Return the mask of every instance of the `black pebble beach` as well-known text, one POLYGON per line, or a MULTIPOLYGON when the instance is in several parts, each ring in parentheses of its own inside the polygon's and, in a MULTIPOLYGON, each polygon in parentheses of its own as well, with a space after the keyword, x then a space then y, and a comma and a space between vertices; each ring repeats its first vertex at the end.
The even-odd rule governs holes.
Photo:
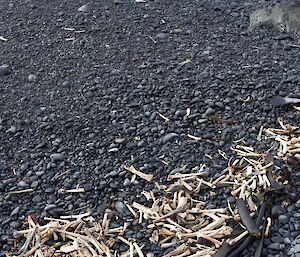
MULTIPOLYGON (((142 179, 131 182, 132 175, 123 166, 133 165, 142 172, 153 175, 155 181, 163 181, 171 171, 184 167, 189 170, 198 165, 206 164, 212 177, 219 173, 228 163, 219 155, 218 150, 230 154, 233 141, 242 139, 245 144, 263 150, 267 147, 256 140, 261 127, 278 127, 277 118, 282 117, 285 123, 300 127, 300 112, 288 107, 274 107, 271 100, 276 96, 300 98, 300 35, 279 32, 272 28, 258 28, 248 35, 243 35, 249 24, 249 13, 267 5, 272 1, 188 0, 148 0, 143 3, 127 0, 76 1, 72 0, 0 0, 0 237, 0 256, 12 250, 13 244, 11 240, 14 231, 24 229, 23 219, 32 214, 40 221, 45 217, 56 217, 88 211, 96 218, 101 216, 106 206, 111 206, 120 221, 129 214, 124 202, 144 201, 141 192, 155 189, 154 185, 142 179), (62 193, 61 189, 71 189, 84 188, 84 193, 62 193), (194 140, 186 135, 192 135, 200 140, 194 140)), ((286 208, 275 204, 271 211, 273 221, 270 238, 265 239, 262 256, 271 257, 300 256, 300 203, 299 198, 300 170, 296 169, 292 175, 294 186, 289 195, 290 203, 286 208)), ((146 245, 143 250, 158 256, 166 254, 164 250, 148 242, 150 235, 146 223, 128 227, 127 235, 146 245)), ((211 205, 217 206, 222 202, 221 198, 231 193, 224 187, 211 205)), ((245 250, 241 256, 248 257, 253 255, 254 245, 245 250)), ((115 248, 121 251, 124 246, 116 244, 115 248)))

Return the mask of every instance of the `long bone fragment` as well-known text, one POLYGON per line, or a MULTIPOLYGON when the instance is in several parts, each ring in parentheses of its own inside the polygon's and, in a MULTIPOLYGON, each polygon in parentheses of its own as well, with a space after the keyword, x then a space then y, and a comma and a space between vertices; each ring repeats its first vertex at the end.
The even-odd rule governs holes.
POLYGON ((125 169, 130 172, 140 177, 149 182, 151 182, 153 179, 153 175, 147 174, 146 174, 135 169, 136 168, 132 165, 128 167, 126 166, 124 166, 125 169))

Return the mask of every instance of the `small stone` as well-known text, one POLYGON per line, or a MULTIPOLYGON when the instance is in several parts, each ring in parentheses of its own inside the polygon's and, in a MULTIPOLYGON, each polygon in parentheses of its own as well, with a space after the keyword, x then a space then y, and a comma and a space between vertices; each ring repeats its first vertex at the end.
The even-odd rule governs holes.
POLYGON ((70 82, 68 81, 64 81, 62 84, 63 87, 68 87, 70 84, 70 82))
POLYGON ((55 204, 48 204, 44 209, 44 211, 47 211, 53 209, 57 207, 55 204))
POLYGON ((126 178, 123 183, 123 186, 126 187, 130 185, 131 183, 131 181, 127 178, 126 178))
POLYGON ((34 180, 31 184, 31 187, 37 187, 39 183, 37 180, 35 182, 34 180))
POLYGON ((20 226, 20 222, 16 221, 12 221, 10 224, 10 227, 14 229, 18 229, 20 226))
POLYGON ((46 193, 53 193, 55 191, 54 188, 50 187, 47 187, 45 190, 46 193))
POLYGON ((300 231, 300 224, 299 223, 295 223, 294 225, 295 231, 300 231))
POLYGON ((174 34, 178 34, 182 32, 183 31, 179 28, 178 28, 171 30, 170 33, 174 34))
POLYGON ((8 133, 15 134, 17 132, 17 128, 15 126, 11 126, 6 132, 8 133))
POLYGON ((64 161, 65 160, 65 156, 62 154, 54 153, 56 154, 51 154, 50 157, 51 161, 56 162, 60 161, 64 161))
POLYGON ((299 256, 295 254, 300 253, 300 249, 299 238, 298 240, 298 244, 296 244, 289 250, 288 255, 291 255, 296 257, 299 256))
POLYGON ((117 148, 112 148, 107 151, 109 152, 118 152, 120 150, 117 148))
POLYGON ((38 203, 43 201, 43 198, 39 195, 37 195, 32 198, 33 203, 38 203))
POLYGON ((168 37, 168 34, 166 33, 159 33, 155 36, 158 38, 162 39, 168 37))
POLYGON ((162 140, 164 144, 168 142, 170 142, 179 137, 180 136, 176 133, 170 133, 166 135, 165 135, 162 140))
POLYGON ((224 109, 225 107, 223 103, 221 102, 216 102, 215 105, 217 107, 220 109, 224 109))
POLYGON ((278 221, 282 224, 288 224, 289 220, 289 218, 285 215, 279 215, 278 217, 278 221))
POLYGON ((8 65, 3 65, 1 66, 0 67, 0 76, 5 76, 10 74, 11 72, 8 65))
POLYGON ((145 237, 144 236, 143 233, 139 232, 137 232, 136 237, 137 239, 141 239, 145 237))
POLYGON ((282 243, 283 241, 282 237, 278 236, 273 236, 271 239, 272 242, 277 243, 282 243))
POLYGON ((115 5, 122 4, 123 4, 123 0, 113 0, 113 2, 115 5))
POLYGON ((118 214, 122 217, 124 216, 126 208, 123 202, 119 201, 118 200, 115 204, 115 208, 118 214))
POLYGON ((87 12, 89 10, 89 6, 87 5, 83 5, 77 9, 79 10, 77 11, 82 12, 87 12))
POLYGON ((29 185, 26 183, 27 182, 21 181, 17 183, 17 186, 20 187, 26 187, 29 185))
POLYGON ((207 108, 207 110, 205 111, 205 115, 207 116, 211 115, 215 113, 215 110, 212 108, 211 107, 207 108))
POLYGON ((109 185, 110 188, 115 189, 119 188, 119 187, 118 183, 114 182, 111 182, 109 185))
POLYGON ((142 140, 137 143, 137 147, 141 148, 142 147, 144 146, 145 142, 145 140, 142 140))
POLYGON ((271 212, 273 217, 277 218, 279 215, 286 213, 286 209, 279 205, 275 205, 272 209, 271 212))
POLYGON ((57 216, 61 215, 66 211, 62 208, 56 208, 52 209, 48 211, 50 215, 51 214, 53 216, 57 216))
POLYGON ((125 138, 116 138, 115 141, 116 142, 114 143, 121 144, 125 142, 125 138))
POLYGON ((4 183, 0 183, 0 192, 4 191, 5 189, 5 184, 4 183))
POLYGON ((117 177, 119 175, 118 171, 114 170, 110 172, 109 175, 111 177, 117 177))
POLYGON ((283 243, 289 245, 291 244, 291 240, 290 239, 286 237, 286 238, 283 239, 283 243))
POLYGON ((37 80, 37 76, 33 74, 30 74, 28 77, 28 81, 31 82, 36 82, 37 80))
POLYGON ((282 247, 281 248, 281 244, 277 243, 272 243, 267 246, 269 250, 270 249, 276 251, 280 251, 282 247))
POLYGON ((230 196, 226 199, 230 202, 228 203, 235 203, 236 199, 234 198, 236 197, 230 196))
POLYGON ((293 247, 293 251, 296 255, 296 253, 300 253, 300 243, 299 243, 293 247))
POLYGON ((20 210, 20 206, 18 206, 14 208, 10 215, 11 216, 17 215, 18 214, 20 210))
POLYGON ((293 202, 296 202, 298 199, 298 194, 294 192, 289 192, 288 195, 289 199, 293 202))

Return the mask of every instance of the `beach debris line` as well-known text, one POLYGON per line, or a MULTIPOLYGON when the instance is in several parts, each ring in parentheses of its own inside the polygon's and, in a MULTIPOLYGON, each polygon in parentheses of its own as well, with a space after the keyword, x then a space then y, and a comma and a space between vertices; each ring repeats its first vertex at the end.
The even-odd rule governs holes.
POLYGON ((280 128, 266 128, 261 130, 261 141, 268 139, 271 143, 269 149, 263 152, 257 152, 253 147, 236 144, 231 148, 235 156, 229 159, 225 153, 221 154, 228 160, 227 166, 218 176, 210 177, 210 172, 204 164, 190 171, 185 168, 175 170, 168 175, 165 181, 158 183, 154 181, 153 175, 144 174, 132 166, 123 167, 135 176, 141 177, 149 183, 154 183, 156 190, 140 192, 145 199, 142 203, 137 199, 132 203, 124 202, 130 213, 130 219, 124 219, 119 227, 111 226, 113 220, 118 219, 115 214, 109 207, 105 210, 102 218, 98 222, 88 213, 72 216, 65 216, 58 219, 50 218, 44 218, 48 223, 41 225, 30 215, 27 219, 28 229, 15 232, 15 236, 25 238, 25 242, 15 255, 7 255, 16 257, 27 256, 81 256, 146 256, 145 243, 126 236, 127 229, 134 224, 145 224, 151 235, 150 242, 159 246, 165 257, 179 256, 206 257, 232 257, 237 256, 254 241, 258 240, 256 252, 258 257, 262 249, 264 237, 268 237, 272 220, 269 214, 275 200, 287 201, 286 193, 291 186, 289 174, 285 169, 291 170, 291 163, 300 163, 300 128, 287 124, 279 119, 280 128), (229 188, 234 201, 223 198, 225 205, 210 207, 220 188, 229 188), (120 252, 113 247, 117 241, 125 245, 127 250, 120 252))

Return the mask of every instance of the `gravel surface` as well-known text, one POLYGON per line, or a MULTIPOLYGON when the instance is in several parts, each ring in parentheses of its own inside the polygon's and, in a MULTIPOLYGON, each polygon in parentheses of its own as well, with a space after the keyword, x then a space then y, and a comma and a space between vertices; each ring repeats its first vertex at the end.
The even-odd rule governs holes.
MULTIPOLYGON (((128 0, 77 1, 73 0, 35 0, 0 0, 0 35, 8 40, 0 40, 0 256, 11 247, 10 237, 13 230, 22 228, 22 222, 27 215, 34 213, 39 220, 46 216, 56 216, 90 210, 96 216, 101 215, 106 205, 112 205, 120 219, 128 214, 124 201, 143 200, 139 193, 145 189, 150 190, 154 185, 138 180, 131 185, 131 175, 124 169, 124 165, 133 164, 143 172, 153 174, 156 181, 162 181, 173 169, 186 166, 186 170, 204 162, 209 166, 212 174, 220 172, 226 163, 218 153, 218 148, 227 153, 233 141, 243 138, 246 144, 263 148, 256 140, 260 127, 278 127, 276 120, 282 116, 287 123, 299 125, 300 114, 287 108, 273 108, 270 101, 274 95, 300 97, 300 49, 292 46, 300 44, 299 35, 279 33, 273 29, 261 28, 246 36, 240 34, 248 27, 248 16, 254 10, 264 6, 271 1, 189 0, 156 0, 143 4, 128 0), (59 188, 72 189, 79 185, 85 189, 85 193, 71 194, 60 194, 59 188), (34 191, 20 194, 8 194, 8 192, 30 188, 34 191), (203 138, 198 141, 190 139, 187 134, 203 138)), ((272 237, 266 240, 263 256, 299 256, 300 210, 299 193, 294 190, 290 195, 290 206, 282 208, 279 203, 272 210, 273 218, 272 237)), ((149 235, 144 224, 137 228, 130 228, 126 235, 147 242, 149 235)), ((163 251, 148 243, 144 249, 161 257, 163 251)), ((293 175, 296 188, 300 186, 300 168, 293 175)), ((244 256, 250 256, 251 249, 244 252, 244 256)))

